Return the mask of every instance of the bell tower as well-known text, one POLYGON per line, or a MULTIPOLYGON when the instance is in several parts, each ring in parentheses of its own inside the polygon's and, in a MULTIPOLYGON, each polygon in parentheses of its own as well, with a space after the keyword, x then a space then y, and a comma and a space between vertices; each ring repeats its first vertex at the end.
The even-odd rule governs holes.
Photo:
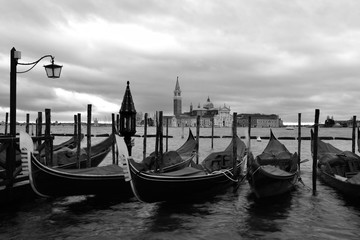
POLYGON ((181 115, 182 111, 182 103, 181 92, 179 84, 178 78, 177 76, 176 87, 175 85, 174 96, 174 109, 173 107, 175 117, 179 117, 181 115))

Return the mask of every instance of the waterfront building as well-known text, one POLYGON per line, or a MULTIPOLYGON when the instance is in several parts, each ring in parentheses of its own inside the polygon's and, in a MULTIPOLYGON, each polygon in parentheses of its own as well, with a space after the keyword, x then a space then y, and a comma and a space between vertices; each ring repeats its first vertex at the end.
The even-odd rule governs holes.
POLYGON ((177 78, 174 93, 173 101, 174 101, 174 116, 164 116, 164 122, 168 121, 169 126, 178 127, 183 126, 188 127, 192 127, 196 126, 197 116, 200 116, 200 123, 201 127, 212 127, 212 121, 214 121, 214 126, 219 127, 232 127, 232 117, 230 113, 230 107, 225 105, 225 103, 223 107, 214 107, 214 105, 211 101, 209 96, 204 104, 199 104, 195 108, 191 102, 189 112, 182 112, 182 102, 181 91, 178 76, 177 78))
POLYGON ((174 92, 174 97, 173 101, 174 105, 173 109, 174 111, 174 116, 177 118, 181 115, 182 111, 182 102, 181 91, 178 79, 178 76, 177 79, 176 84, 174 92))
MULTIPOLYGON (((195 108, 191 102, 189 112, 182 112, 182 102, 181 91, 179 82, 179 78, 177 77, 174 93, 173 102, 174 103, 173 108, 174 115, 170 116, 163 116, 164 120, 164 125, 168 124, 169 127, 196 127, 197 116, 200 116, 200 127, 211 127, 214 120, 214 127, 232 127, 233 118, 230 107, 225 104, 220 107, 214 107, 214 105, 211 101, 209 96, 204 104, 199 103, 195 108)), ((263 114, 257 113, 253 114, 243 113, 237 115, 237 126, 242 127, 248 127, 248 119, 251 115, 251 127, 266 127, 273 128, 282 127, 283 123, 281 119, 278 115, 274 114, 263 114)))
POLYGON ((258 113, 252 114, 242 113, 237 116, 237 125, 241 127, 248 127, 249 119, 250 116, 251 118, 251 127, 255 127, 262 128, 264 127, 271 128, 283 127, 283 122, 279 116, 280 115, 272 114, 262 114, 258 113))

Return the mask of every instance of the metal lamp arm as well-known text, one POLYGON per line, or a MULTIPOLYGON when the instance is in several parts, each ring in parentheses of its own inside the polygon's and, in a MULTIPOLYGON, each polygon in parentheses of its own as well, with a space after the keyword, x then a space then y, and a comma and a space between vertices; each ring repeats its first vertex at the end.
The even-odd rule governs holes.
POLYGON ((24 73, 28 72, 34 68, 41 60, 47 57, 50 57, 51 58, 51 62, 54 63, 54 57, 51 55, 46 55, 42 57, 36 61, 31 63, 18 63, 18 65, 34 65, 27 70, 18 72, 16 73, 24 73))

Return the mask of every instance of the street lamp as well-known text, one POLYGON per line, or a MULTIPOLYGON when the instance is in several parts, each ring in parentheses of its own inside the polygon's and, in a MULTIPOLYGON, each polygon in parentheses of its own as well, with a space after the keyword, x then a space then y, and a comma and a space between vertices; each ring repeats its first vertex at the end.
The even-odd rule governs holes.
POLYGON ((124 136, 124 140, 127 146, 130 157, 131 155, 131 151, 132 147, 131 142, 131 136, 133 136, 136 132, 136 112, 129 85, 129 81, 127 81, 127 87, 125 93, 120 111, 119 110, 120 116, 120 121, 119 132, 121 136, 124 136))
MULTIPOLYGON (((10 52, 10 136, 15 139, 16 137, 16 89, 17 73, 24 73, 29 71, 35 67, 41 60, 47 57, 51 57, 51 64, 44 66, 48 77, 51 78, 59 78, 61 72, 62 66, 54 64, 54 57, 51 55, 46 55, 42 57, 36 61, 31 63, 19 63, 18 60, 21 59, 21 52, 16 50, 15 48, 12 48, 10 52), (17 65, 26 65, 31 66, 27 71, 17 72, 17 65)), ((7 168, 7 175, 10 176, 8 181, 7 187, 12 187, 14 179, 15 161, 16 156, 15 147, 15 141, 12 140, 8 149, 7 150, 6 162, 7 168)))
POLYGON ((44 66, 46 73, 49 78, 59 78, 61 73, 62 66, 54 64, 54 57, 51 55, 46 55, 34 62, 28 63, 19 63, 17 59, 21 59, 21 52, 16 50, 15 48, 12 48, 10 54, 11 59, 10 60, 10 69, 11 67, 10 76, 10 135, 14 137, 16 136, 16 89, 17 73, 24 73, 28 72, 32 69, 43 59, 49 57, 51 58, 51 64, 44 66), (17 65, 23 65, 32 66, 28 70, 17 72, 17 65))

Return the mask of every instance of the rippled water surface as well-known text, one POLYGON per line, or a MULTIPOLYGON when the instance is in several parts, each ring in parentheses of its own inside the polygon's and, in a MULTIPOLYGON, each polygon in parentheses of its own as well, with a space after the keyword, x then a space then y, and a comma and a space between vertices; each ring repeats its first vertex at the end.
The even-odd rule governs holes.
MULTIPOLYGON (((93 196, 81 196, 50 199, 37 198, 31 201, 0 207, 0 239, 360 239, 360 200, 349 199, 318 181, 316 195, 312 195, 312 160, 301 165, 302 178, 305 185, 299 184, 296 190, 287 195, 274 199, 258 201, 252 196, 246 181, 235 192, 231 188, 226 193, 201 202, 177 204, 165 203, 159 203, 149 204, 138 202, 135 198, 123 200, 119 199, 103 199, 93 196)), ((231 138, 214 138, 214 149, 211 149, 211 138, 200 138, 200 160, 213 151, 221 150, 229 144, 231 138)), ((173 138, 168 139, 168 149, 177 149, 186 139, 188 130, 184 129, 184 136, 181 128, 169 128, 169 133, 173 138)), ((327 129, 320 128, 319 132, 320 136, 344 137, 351 137, 351 128, 327 129)), ((134 157, 140 158, 143 153, 143 138, 136 137, 133 152, 134 157)), ((302 140, 301 159, 311 159, 310 150, 310 141, 302 140)), ((328 140, 333 145, 344 150, 351 150, 351 141, 345 140, 328 140)), ((260 153, 266 145, 268 140, 258 142, 252 139, 251 148, 255 155, 260 153)), ((297 130, 273 129, 276 136, 297 137, 297 130)), ((281 140, 291 152, 297 151, 298 144, 296 140, 281 140)), ((231 136, 231 128, 216 128, 214 135, 221 136, 231 136)), ((269 136, 269 129, 252 129, 252 136, 269 136)), ((93 134, 109 133, 110 127, 92 127, 93 134)), ((72 133, 72 127, 53 127, 52 132, 57 133, 63 132, 72 133)), ((151 152, 154 148, 153 138, 147 138, 147 153, 151 152)), ((200 129, 200 135, 211 135, 211 129, 200 129)), ((310 136, 310 129, 302 128, 302 136, 310 136)), ((56 137, 55 142, 65 141, 69 137, 56 137)), ((112 158, 110 154, 102 164, 109 164, 112 158)), ((247 129, 239 128, 238 133, 242 137, 247 129)), ((101 137, 94 137, 91 142, 101 141, 101 137)), ((154 133, 154 129, 148 128, 149 133, 154 133)), ((138 134, 142 134, 142 129, 138 127, 138 134)))

